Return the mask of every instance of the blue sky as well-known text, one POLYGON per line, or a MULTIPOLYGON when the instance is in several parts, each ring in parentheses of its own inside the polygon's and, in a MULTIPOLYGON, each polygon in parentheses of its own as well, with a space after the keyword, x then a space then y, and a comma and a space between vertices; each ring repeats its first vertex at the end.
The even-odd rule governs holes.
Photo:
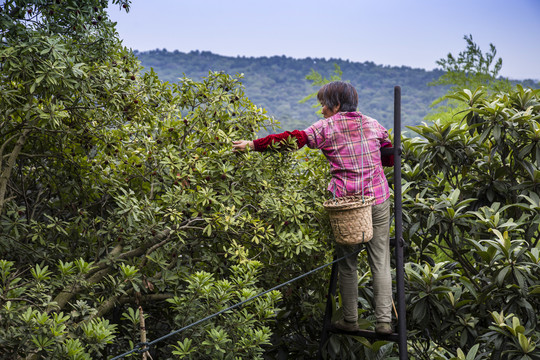
POLYGON ((497 49, 497 55, 503 59, 501 75, 515 79, 540 79, 540 0, 282 0, 133 0, 129 14, 112 5, 108 11, 112 19, 117 22, 117 29, 126 46, 140 51, 165 48, 170 51, 204 50, 227 56, 266 56, 283 55, 295 58, 338 58, 361 62, 372 61, 376 64, 431 69, 436 67, 436 61, 451 52, 456 55, 466 47, 464 36, 469 34, 485 53, 492 42, 497 49))

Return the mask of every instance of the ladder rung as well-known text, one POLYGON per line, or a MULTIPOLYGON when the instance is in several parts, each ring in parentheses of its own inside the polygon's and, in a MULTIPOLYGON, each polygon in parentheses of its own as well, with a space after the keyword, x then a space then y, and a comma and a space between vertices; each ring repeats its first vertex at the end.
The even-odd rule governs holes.
POLYGON ((385 334, 380 334, 373 331, 368 330, 348 331, 343 330, 335 328, 335 327, 330 325, 328 331, 339 334, 343 334, 359 336, 370 339, 382 340, 386 340, 396 342, 398 342, 399 338, 399 333, 385 334))

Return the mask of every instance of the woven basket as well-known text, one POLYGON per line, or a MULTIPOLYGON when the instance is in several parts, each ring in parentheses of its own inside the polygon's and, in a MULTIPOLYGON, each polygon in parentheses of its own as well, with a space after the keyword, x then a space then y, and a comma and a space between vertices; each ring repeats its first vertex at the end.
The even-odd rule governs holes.
POLYGON ((371 207, 374 201, 374 197, 364 197, 363 200, 361 195, 355 195, 353 196, 347 196, 325 201, 323 205, 327 212, 328 212, 335 240, 338 244, 350 245, 362 243, 369 241, 373 237, 372 216, 371 207))

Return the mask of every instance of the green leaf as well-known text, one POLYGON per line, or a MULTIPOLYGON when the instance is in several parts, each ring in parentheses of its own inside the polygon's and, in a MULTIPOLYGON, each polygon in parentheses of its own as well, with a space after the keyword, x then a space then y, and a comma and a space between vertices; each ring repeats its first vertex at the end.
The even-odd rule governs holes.
POLYGON ((501 271, 500 270, 496 278, 496 282, 500 285, 504 285, 504 281, 511 269, 511 267, 510 266, 506 266, 508 267, 504 267, 501 271))
POLYGON ((467 355, 466 360, 474 360, 478 351, 480 344, 475 344, 469 351, 467 355))
POLYGON ((530 349, 530 342, 528 338, 522 333, 521 332, 517 335, 520 346, 524 353, 529 353, 530 349))
POLYGON ((436 220, 435 218, 435 214, 434 212, 430 212, 428 218, 426 228, 426 230, 428 230, 434 225, 436 220))

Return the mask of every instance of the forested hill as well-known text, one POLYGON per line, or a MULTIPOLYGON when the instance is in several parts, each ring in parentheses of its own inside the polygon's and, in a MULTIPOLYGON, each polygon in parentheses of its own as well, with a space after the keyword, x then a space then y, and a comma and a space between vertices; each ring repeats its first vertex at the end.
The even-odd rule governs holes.
POLYGON ((155 50, 144 52, 134 52, 146 69, 153 68, 163 81, 176 82, 183 74, 196 80, 208 75, 209 70, 216 71, 223 71, 230 74, 243 73, 247 96, 256 104, 263 107, 273 116, 280 121, 283 129, 305 128, 319 118, 312 106, 316 101, 300 104, 300 100, 316 90, 305 77, 313 69, 328 79, 334 72, 334 64, 339 65, 343 73, 342 79, 351 82, 359 92, 359 109, 364 113, 379 120, 386 128, 393 128, 393 89, 396 84, 402 87, 402 114, 403 126, 419 124, 427 113, 433 100, 445 94, 446 88, 426 85, 441 75, 441 71, 429 71, 402 66, 394 67, 377 65, 372 62, 353 62, 336 59, 327 60, 315 58, 295 59, 283 56, 263 57, 230 57, 218 55, 205 51, 194 51, 187 53, 176 51, 155 50))

